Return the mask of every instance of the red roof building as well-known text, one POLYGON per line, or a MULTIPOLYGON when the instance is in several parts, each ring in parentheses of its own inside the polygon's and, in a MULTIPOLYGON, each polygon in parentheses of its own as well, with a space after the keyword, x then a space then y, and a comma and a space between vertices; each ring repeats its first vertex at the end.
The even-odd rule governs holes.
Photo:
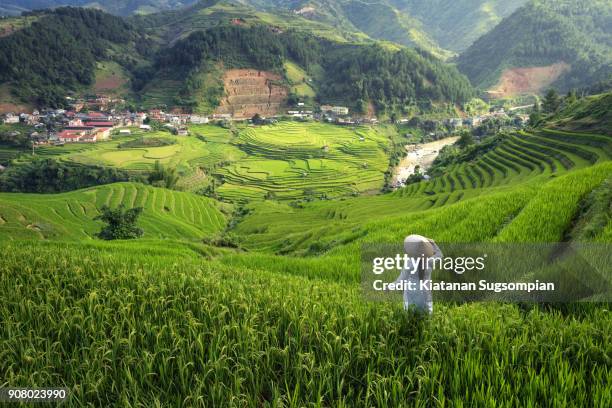
POLYGON ((90 112, 86 115, 90 118, 94 119, 98 119, 108 117, 107 115, 100 112, 90 112))
POLYGON ((87 126, 99 128, 110 128, 114 127, 114 123, 109 121, 86 121, 85 123, 87 126))

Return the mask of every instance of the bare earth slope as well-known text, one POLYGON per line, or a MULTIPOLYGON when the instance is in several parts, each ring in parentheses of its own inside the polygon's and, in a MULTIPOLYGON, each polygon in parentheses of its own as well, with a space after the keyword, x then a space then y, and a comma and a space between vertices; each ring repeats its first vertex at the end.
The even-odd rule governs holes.
POLYGON ((236 118, 249 118, 256 114, 264 116, 270 116, 278 113, 281 108, 284 104, 287 98, 288 92, 287 88, 281 84, 282 77, 275 73, 250 69, 236 69, 226 71, 223 78, 225 95, 220 105, 215 112, 218 114, 230 114, 236 118))

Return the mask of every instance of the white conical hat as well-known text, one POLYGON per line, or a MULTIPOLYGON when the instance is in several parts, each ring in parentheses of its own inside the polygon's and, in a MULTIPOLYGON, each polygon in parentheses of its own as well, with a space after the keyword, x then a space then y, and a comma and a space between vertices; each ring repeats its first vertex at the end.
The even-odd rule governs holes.
POLYGON ((404 241, 404 245, 405 253, 411 257, 419 257, 424 256, 428 258, 433 256, 435 252, 433 245, 431 240, 425 237, 418 235, 408 235, 404 241))

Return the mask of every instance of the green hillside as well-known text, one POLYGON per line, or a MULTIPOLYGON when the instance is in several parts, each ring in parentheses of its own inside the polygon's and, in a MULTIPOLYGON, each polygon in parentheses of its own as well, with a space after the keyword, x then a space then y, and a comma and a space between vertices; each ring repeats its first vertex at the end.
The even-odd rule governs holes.
POLYGON ((533 0, 500 23, 495 29, 483 36, 459 57, 458 66, 470 79, 475 86, 486 88, 496 84, 503 70, 509 68, 528 68, 548 66, 554 64, 567 64, 570 68, 558 78, 554 85, 563 89, 580 88, 608 79, 612 72, 612 38, 609 31, 609 23, 612 13, 609 2, 605 0, 588 1, 584 0, 533 0))
POLYGON ((332 41, 296 31, 276 33, 267 26, 256 25, 251 27, 225 26, 194 32, 158 54, 154 68, 148 80, 156 84, 159 78, 169 78, 179 82, 183 78, 183 86, 178 92, 175 104, 196 110, 200 108, 196 98, 205 84, 200 76, 217 64, 222 64, 226 68, 251 68, 279 73, 286 77, 285 66, 289 59, 314 76, 313 84, 319 100, 347 105, 361 113, 366 111, 368 103, 372 103, 379 114, 389 114, 395 111, 407 111, 412 106, 429 106, 433 103, 463 104, 471 99, 473 91, 468 81, 452 66, 445 64, 424 51, 393 47, 388 47, 383 44, 353 44, 332 41))
MULTIPOLYGON (((236 228, 249 248, 282 253, 309 253, 332 249, 346 255, 347 250, 343 245, 361 238, 374 242, 396 242, 407 231, 414 231, 447 242, 479 242, 483 240, 554 242, 562 239, 581 201, 592 190, 598 188, 611 173, 612 141, 609 136, 574 133, 543 129, 536 131, 503 136, 494 149, 474 159, 454 164, 432 180, 414 184, 390 194, 374 197, 362 197, 341 202, 316 202, 300 210, 281 205, 272 207, 265 204, 254 204, 253 214, 236 228), (299 229, 293 220, 302 224, 299 229)), ((600 234, 609 234, 612 224, 608 224, 600 234)), ((350 247, 352 251, 358 250, 356 245, 350 247)))
POLYGON ((130 183, 119 183, 59 194, 37 195, 10 193, 0 193, 0 234, 2 240, 33 239, 32 238, 88 241, 93 239, 95 233, 99 232, 102 224, 93 220, 104 205, 115 207, 123 203, 127 208, 144 207, 144 212, 140 223, 145 231, 145 238, 165 239, 171 238, 189 241, 201 239, 204 235, 211 235, 222 230, 226 224, 226 218, 221 211, 223 207, 211 200, 200 196, 130 183))
POLYGON ((551 126, 564 130, 577 131, 586 131, 604 134, 612 136, 612 112, 610 108, 612 105, 612 94, 608 94, 596 95, 580 99, 566 106, 553 116, 551 126))
POLYGON ((243 158, 217 170, 215 174, 220 177, 223 184, 215 190, 218 196, 227 200, 272 198, 278 200, 284 200, 308 198, 312 199, 324 197, 331 198, 381 190, 384 183, 384 174, 389 165, 389 154, 387 146, 394 129, 381 129, 362 127, 353 130, 336 126, 317 124, 283 123, 278 125, 244 129, 233 143, 245 153, 243 158))
POLYGON ((110 13, 117 15, 141 14, 147 14, 169 9, 181 7, 197 2, 199 0, 101 0, 97 1, 85 0, 5 0, 0 7, 0 13, 17 14, 23 11, 59 7, 68 5, 70 6, 98 8, 110 13))
POLYGON ((491 30, 504 18, 510 15, 518 8, 525 4, 529 0, 389 0, 397 9, 419 21, 423 30, 443 48, 457 52, 464 51, 477 39, 491 30))
POLYGON ((142 108, 163 107, 210 113, 219 105, 224 95, 221 79, 225 69, 244 68, 272 71, 284 77, 279 85, 290 89, 294 85, 285 67, 291 63, 313 80, 305 94, 322 102, 348 105, 359 112, 365 112, 371 102, 381 116, 409 110, 418 105, 421 109, 467 102, 473 94, 470 84, 456 69, 424 51, 417 51, 389 43, 379 43, 356 31, 338 29, 317 21, 312 21, 289 12, 266 13, 244 5, 219 1, 199 3, 188 9, 123 19, 90 9, 64 8, 36 13, 38 21, 0 38, 0 54, 5 64, 0 63, 0 85, 12 91, 14 99, 2 102, 27 103, 40 107, 63 107, 66 103, 65 96, 99 93, 122 97, 142 108))
MULTIPOLYGON (((442 242, 555 242, 584 234, 587 241, 611 242, 612 224, 607 216, 612 166, 612 138, 602 135, 542 129, 503 136, 489 152, 449 168, 442 176, 385 195, 305 204, 300 208, 269 201, 253 202, 231 230, 248 252, 215 249, 194 243, 183 246, 176 239, 202 236, 224 227, 223 220, 211 202, 194 196, 130 184, 114 185, 56 196, 0 195, 3 238, 37 238, 26 226, 38 215, 62 226, 65 238, 77 238, 72 242, 3 240, 0 244, 0 315, 5 328, 0 335, 4 358, 0 362, 7 383, 15 386, 47 383, 70 388, 69 406, 189 404, 207 406, 307 405, 314 402, 324 406, 431 406, 443 401, 455 405, 536 405, 543 399, 584 406, 607 406, 610 394, 609 368, 610 314, 596 304, 548 306, 483 303, 465 304, 437 303, 434 315, 425 321, 404 312, 400 303, 364 301, 360 287, 360 246, 366 242, 399 242, 408 233, 420 233, 442 242), (138 204, 144 194, 156 204, 146 205, 141 225, 151 239, 162 231, 173 240, 105 243, 87 239, 94 225, 84 217, 104 202, 138 204), (218 224, 205 220, 205 214, 217 214, 218 224), (164 214, 168 202, 173 202, 170 214, 164 214)), ((264 128, 257 138, 272 137, 264 128)))
POLYGON ((108 50, 113 47, 123 55, 117 59, 126 64, 135 63, 131 49, 131 42, 137 40, 137 35, 129 25, 119 18, 94 10, 71 8, 61 8, 51 12, 43 12, 37 21, 6 36, 0 38, 0 84, 8 84, 17 98, 22 101, 35 103, 40 106, 62 106, 68 93, 84 89, 95 84, 97 62, 112 58, 108 50))

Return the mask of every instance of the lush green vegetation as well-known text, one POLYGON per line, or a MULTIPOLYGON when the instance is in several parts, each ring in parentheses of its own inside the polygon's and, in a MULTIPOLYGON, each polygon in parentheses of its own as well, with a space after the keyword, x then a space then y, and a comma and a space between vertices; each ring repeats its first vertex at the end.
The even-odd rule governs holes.
POLYGON ((604 0, 535 0, 528 3, 503 21, 494 29, 477 40, 458 60, 459 69, 467 75, 475 86, 487 87, 495 84, 504 68, 545 66, 561 62, 571 65, 571 70, 557 81, 557 86, 566 89, 583 87, 601 81, 609 79, 612 60, 612 42, 609 31, 609 22, 612 17, 612 10, 608 1, 604 0))
POLYGON ((96 61, 107 58, 107 49, 112 44, 125 44, 134 38, 134 33, 128 24, 121 19, 95 10, 74 8, 60 8, 53 11, 44 12, 43 16, 29 26, 0 39, 0 83, 8 82, 13 86, 13 90, 21 100, 32 101, 41 106, 64 106, 67 91, 76 91, 79 87, 93 84, 95 77, 96 61))
POLYGON ((395 129, 360 127, 353 129, 330 125, 311 123, 288 122, 275 125, 244 129, 232 143, 245 153, 243 158, 218 169, 215 173, 221 180, 222 184, 215 189, 216 196, 230 200, 253 199, 297 200, 346 196, 368 191, 375 192, 383 187, 384 174, 388 166, 388 145, 390 135, 394 133, 395 129))
POLYGON ((454 404, 485 405, 536 405, 544 399, 567 405, 606 406, 609 402, 610 313, 594 307, 581 312, 579 317, 552 310, 523 310, 513 305, 490 304, 440 307, 432 319, 419 322, 402 312, 397 304, 364 303, 357 285, 342 284, 321 278, 309 279, 244 267, 228 267, 215 262, 205 262, 189 249, 167 245, 137 244, 1 244, 0 287, 2 294, 0 311, 5 329, 1 332, 3 381, 13 386, 64 385, 70 388, 70 406, 95 405, 131 405, 258 406, 265 405, 386 406, 454 404))
POLYGON ((96 236, 101 239, 109 241, 112 240, 121 240, 136 239, 142 237, 144 232, 141 228, 137 226, 137 221, 143 210, 143 207, 135 207, 125 210, 125 206, 122 204, 113 210, 107 206, 103 206, 101 210, 101 214, 94 219, 101 220, 107 224, 102 229, 96 236))
POLYGON ((409 111, 411 106, 419 106, 423 108, 430 108, 432 102, 447 102, 461 104, 469 101, 473 95, 473 91, 467 80, 453 67, 447 66, 425 52, 405 49, 399 51, 389 50, 379 46, 365 46, 354 48, 340 48, 332 52, 325 52, 325 61, 326 73, 321 85, 320 96, 322 100, 333 100, 347 104, 362 112, 366 103, 372 102, 380 113, 390 113, 394 111, 409 111))
POLYGON ((11 166, 0 174, 0 191, 7 192, 42 193, 54 193, 74 190, 101 184, 107 184, 122 181, 126 181, 131 177, 126 172, 112 168, 105 168, 97 166, 87 166, 74 163, 59 162, 51 158, 37 158, 31 161, 15 166, 11 166))
POLYGON ((78 240, 91 240, 100 230, 102 224, 94 220, 105 205, 114 208, 123 203, 127 208, 143 207, 144 211, 138 223, 145 233, 144 237, 162 239, 168 238, 197 241, 204 236, 222 231, 226 224, 226 217, 222 211, 228 212, 228 208, 207 198, 188 193, 174 191, 152 187, 136 183, 117 183, 67 193, 38 195, 11 193, 0 193, 0 235, 3 240, 41 238, 45 239, 78 240))
MULTIPOLYGON (((70 388, 69 406, 104 405, 305 406, 309 405, 334 406, 536 405, 545 399, 562 405, 609 406, 612 393, 610 377, 610 312, 595 304, 558 307, 491 303, 462 305, 437 304, 433 317, 424 320, 404 312, 400 303, 365 302, 360 292, 360 248, 363 243, 400 242, 407 233, 423 234, 441 242, 556 242, 571 239, 605 242, 612 240, 609 185, 612 172, 612 140, 609 135, 542 128, 499 136, 486 144, 468 144, 432 178, 389 194, 298 203, 258 199, 233 207, 200 196, 131 183, 121 183, 56 195, 0 194, 0 293, 0 315, 5 329, 0 333, 2 386, 64 385, 70 388), (141 240, 106 243, 93 238, 102 224, 93 220, 106 205, 115 209, 122 203, 128 208, 144 207, 138 225, 146 234, 141 240)), ((262 161, 270 172, 279 160, 297 163, 335 154, 332 163, 350 159, 351 154, 374 152, 376 143, 386 143, 383 129, 352 129, 312 124, 283 123, 279 125, 228 130, 208 126, 194 127, 194 140, 240 151, 238 162, 262 161)), ((573 114, 561 107, 558 115, 602 118, 601 113, 584 114, 585 106, 603 108, 592 98, 575 102, 573 114)), ((267 185, 253 168, 232 199, 242 200, 247 187, 267 185)), ((227 164, 216 169, 221 173, 239 167, 227 164)))

